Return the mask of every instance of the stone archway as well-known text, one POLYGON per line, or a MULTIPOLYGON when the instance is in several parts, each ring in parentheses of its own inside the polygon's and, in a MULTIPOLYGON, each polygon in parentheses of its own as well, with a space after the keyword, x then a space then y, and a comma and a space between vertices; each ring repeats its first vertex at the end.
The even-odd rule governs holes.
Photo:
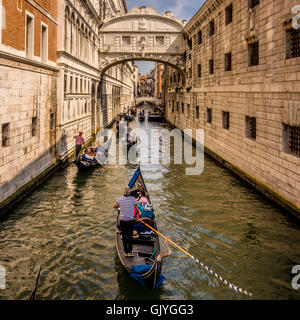
POLYGON ((100 29, 100 65, 101 77, 110 68, 118 64, 128 61, 134 61, 141 60, 159 62, 170 66, 178 70, 181 74, 184 82, 185 80, 184 57, 185 45, 184 47, 183 29, 186 22, 174 18, 171 12, 167 12, 161 16, 153 7, 133 7, 126 15, 120 16, 105 22, 100 29))

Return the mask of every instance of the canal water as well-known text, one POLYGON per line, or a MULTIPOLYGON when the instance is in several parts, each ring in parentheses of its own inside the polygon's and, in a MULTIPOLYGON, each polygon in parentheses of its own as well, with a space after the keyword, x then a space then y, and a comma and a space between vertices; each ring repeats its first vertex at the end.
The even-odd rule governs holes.
MULTIPOLYGON (((240 299, 250 298, 236 293, 219 282, 188 257, 171 246, 172 254, 164 260, 163 273, 166 279, 164 285, 154 290, 148 290, 129 277, 120 264, 115 248, 114 234, 116 214, 112 206, 133 174, 136 166, 128 165, 109 166, 109 173, 100 168, 87 172, 79 172, 76 166, 72 164, 67 168, 61 169, 37 190, 32 193, 5 218, 0 221, 0 264, 6 268, 6 290, 0 290, 0 299, 27 299, 32 291, 39 266, 42 262, 42 271, 39 284, 38 299, 99 299, 104 300, 159 299, 163 300, 240 299)), ((299 224, 283 211, 277 208, 211 159, 205 156, 205 169, 201 176, 185 176, 185 165, 142 165, 142 172, 157 214, 158 227, 161 232, 230 282, 253 293, 255 299, 300 299, 300 291, 292 290, 292 267, 300 264, 300 235, 299 224)), ((140 125, 148 130, 155 128, 159 131, 167 125, 146 122, 140 125)), ((165 240, 160 242, 165 248, 165 240)))

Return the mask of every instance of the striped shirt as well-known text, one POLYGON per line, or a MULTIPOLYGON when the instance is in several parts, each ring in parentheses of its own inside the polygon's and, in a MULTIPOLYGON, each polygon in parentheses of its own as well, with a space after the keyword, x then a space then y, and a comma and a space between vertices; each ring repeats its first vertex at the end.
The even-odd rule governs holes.
POLYGON ((120 209, 120 220, 125 221, 129 221, 133 220, 133 211, 136 204, 136 199, 132 196, 124 196, 120 198, 115 202, 119 205, 120 209))

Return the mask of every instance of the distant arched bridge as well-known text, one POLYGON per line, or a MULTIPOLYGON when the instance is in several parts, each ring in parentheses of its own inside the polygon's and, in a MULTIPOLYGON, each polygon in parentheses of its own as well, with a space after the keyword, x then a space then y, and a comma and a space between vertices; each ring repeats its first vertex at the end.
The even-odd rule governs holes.
POLYGON ((147 102, 157 106, 161 104, 161 99, 154 97, 139 97, 137 98, 136 99, 136 105, 138 105, 142 103, 143 102, 147 102))

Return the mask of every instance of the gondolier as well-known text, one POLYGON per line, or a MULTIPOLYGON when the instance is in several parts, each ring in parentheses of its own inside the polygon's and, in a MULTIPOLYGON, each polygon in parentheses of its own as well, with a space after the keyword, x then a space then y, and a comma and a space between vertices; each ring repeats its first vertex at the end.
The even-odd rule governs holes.
POLYGON ((133 257, 132 251, 133 231, 133 218, 134 220, 133 212, 136 205, 136 199, 132 196, 130 194, 130 189, 127 185, 124 192, 124 196, 118 199, 114 205, 114 208, 120 208, 120 218, 119 216, 120 223, 120 227, 125 254, 126 257, 133 257))
POLYGON ((83 144, 84 146, 85 141, 82 135, 83 135, 83 132, 79 132, 79 135, 75 136, 74 139, 76 139, 76 147, 75 145, 76 151, 76 159, 78 159, 78 157, 80 154, 82 147, 83 144))

